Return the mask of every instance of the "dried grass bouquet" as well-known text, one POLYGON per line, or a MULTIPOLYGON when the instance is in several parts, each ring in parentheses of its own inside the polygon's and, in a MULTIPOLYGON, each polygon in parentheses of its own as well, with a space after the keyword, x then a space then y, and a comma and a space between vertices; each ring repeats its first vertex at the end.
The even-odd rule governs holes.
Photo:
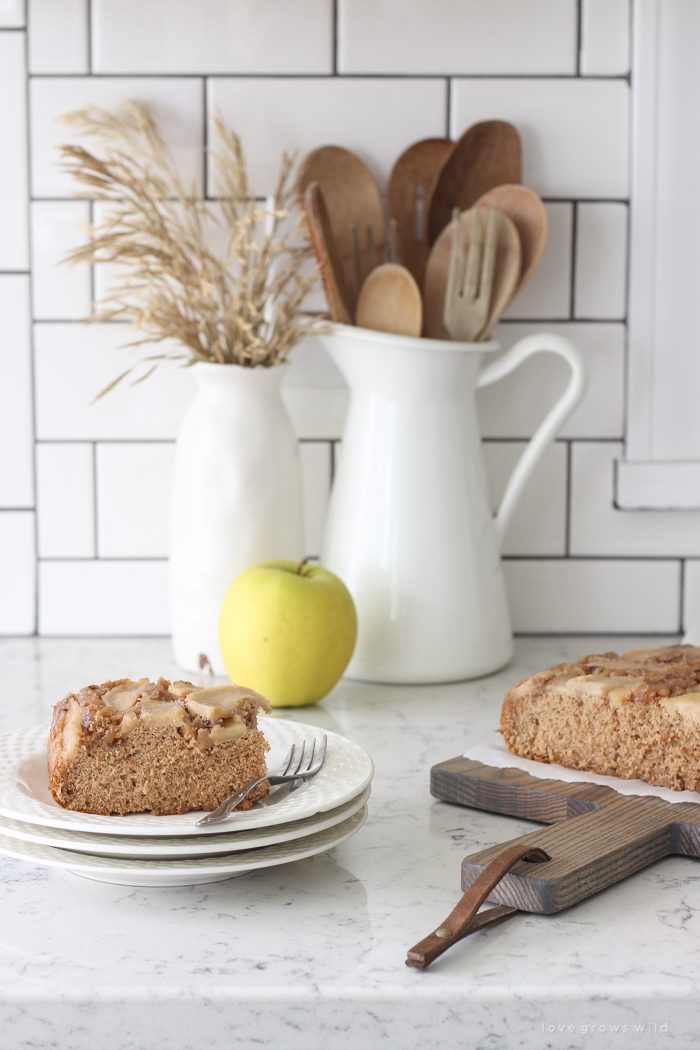
POLYGON ((90 106, 65 115, 62 122, 102 142, 100 157, 79 145, 62 146, 64 166, 82 185, 81 196, 108 204, 101 222, 90 230, 90 241, 68 254, 67 263, 117 263, 123 275, 88 320, 128 320, 144 335, 127 346, 173 339, 189 351, 184 354, 168 349, 140 360, 107 387, 103 394, 139 366, 147 369, 135 382, 146 379, 164 358, 248 366, 271 366, 284 360, 291 348, 317 326, 318 318, 300 313, 303 302, 317 280, 316 272, 303 271, 302 264, 311 254, 301 217, 288 223, 293 204, 292 159, 285 152, 274 197, 265 206, 256 202, 249 184, 240 140, 217 113, 214 122, 220 145, 211 155, 215 164, 217 200, 208 201, 184 187, 173 158, 147 108, 137 101, 121 100, 114 112, 90 106), (212 224, 223 227, 225 247, 216 252, 208 246, 212 224))

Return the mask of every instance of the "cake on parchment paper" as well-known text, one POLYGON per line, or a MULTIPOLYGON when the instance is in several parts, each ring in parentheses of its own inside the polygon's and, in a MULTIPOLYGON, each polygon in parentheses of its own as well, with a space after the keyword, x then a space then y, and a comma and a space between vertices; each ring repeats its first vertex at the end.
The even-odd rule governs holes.
POLYGON ((662 648, 590 655, 575 664, 560 664, 520 682, 505 695, 500 726, 508 750, 523 757, 626 779, 640 779, 654 785, 677 789, 700 790, 700 649, 689 645, 662 648))
MULTIPOLYGON (((269 748, 257 724, 258 709, 272 710, 264 696, 236 684, 201 688, 187 682, 151 681, 145 678, 138 681, 125 679, 89 686, 67 696, 55 706, 48 744, 49 787, 55 802, 67 809, 110 815, 150 811, 155 815, 213 809, 247 782, 266 773, 265 753, 269 748)), ((268 794, 269 784, 265 781, 238 807, 244 809, 268 794)))

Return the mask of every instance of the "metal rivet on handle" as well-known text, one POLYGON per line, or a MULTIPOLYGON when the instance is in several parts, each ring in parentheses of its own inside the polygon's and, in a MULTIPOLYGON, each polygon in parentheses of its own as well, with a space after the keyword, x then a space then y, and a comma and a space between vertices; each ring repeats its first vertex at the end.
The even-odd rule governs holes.
POLYGON ((443 938, 450 937, 452 936, 452 931, 444 927, 442 927, 436 931, 436 936, 443 938))

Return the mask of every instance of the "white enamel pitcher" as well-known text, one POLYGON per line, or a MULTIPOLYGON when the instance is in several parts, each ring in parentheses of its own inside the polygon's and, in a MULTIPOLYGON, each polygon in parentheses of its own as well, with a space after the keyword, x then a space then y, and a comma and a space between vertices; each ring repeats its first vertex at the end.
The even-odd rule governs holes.
POLYGON ((570 342, 552 334, 531 335, 518 342, 507 354, 481 367, 500 347, 495 341, 471 344, 402 336, 336 324, 321 338, 350 386, 350 401, 338 469, 334 479, 321 563, 344 580, 356 604, 359 625, 357 645, 345 675, 354 679, 390 683, 437 683, 477 677, 496 671, 508 662, 512 654, 512 635, 499 548, 520 494, 539 459, 585 391, 585 374, 580 355, 570 342), (530 440, 514 470, 495 517, 490 510, 474 392, 506 376, 530 356, 548 351, 565 358, 572 371, 567 388, 530 440))

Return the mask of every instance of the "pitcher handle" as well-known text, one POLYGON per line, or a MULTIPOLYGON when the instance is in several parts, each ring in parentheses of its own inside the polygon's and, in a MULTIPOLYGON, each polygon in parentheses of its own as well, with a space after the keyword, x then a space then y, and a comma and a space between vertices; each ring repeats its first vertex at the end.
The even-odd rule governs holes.
POLYGON ((565 391, 546 416, 531 438, 514 468, 495 516, 496 531, 501 545, 519 498, 530 475, 562 425, 580 401, 585 391, 587 379, 586 371, 580 354, 570 341, 560 336, 548 333, 529 335, 519 341, 504 355, 481 371, 477 380, 477 388, 487 386, 501 379, 517 368, 528 358, 540 352, 549 352, 557 354, 566 360, 571 370, 571 376, 565 391))

